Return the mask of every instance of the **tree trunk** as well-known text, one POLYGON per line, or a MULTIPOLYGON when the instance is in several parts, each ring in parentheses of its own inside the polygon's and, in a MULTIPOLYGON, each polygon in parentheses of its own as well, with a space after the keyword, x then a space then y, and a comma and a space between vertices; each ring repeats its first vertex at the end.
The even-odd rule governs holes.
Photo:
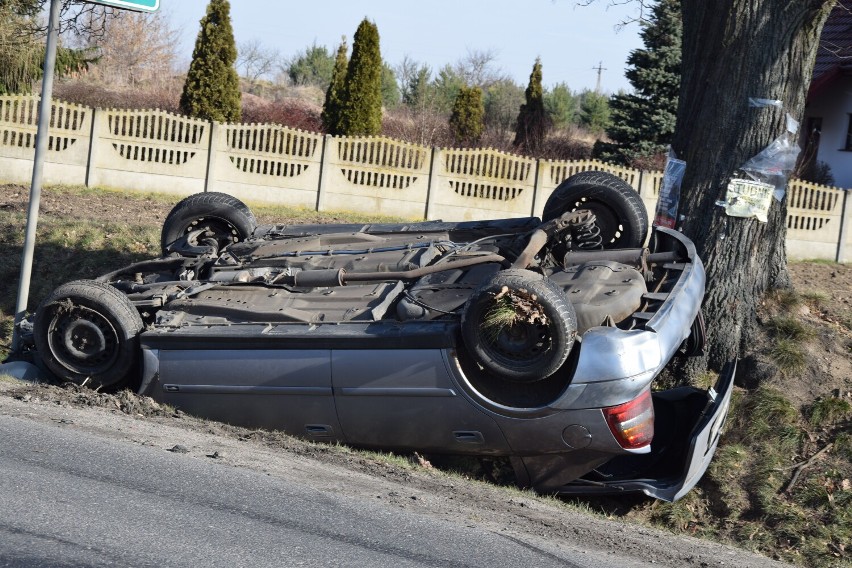
POLYGON ((786 131, 786 113, 801 121, 821 30, 835 0, 682 0, 683 22, 683 71, 673 149, 687 163, 680 214, 685 215, 682 231, 694 241, 707 269, 707 290, 704 307, 708 330, 708 354, 691 362, 690 371, 719 370, 724 363, 739 357, 747 347, 756 319, 756 309, 762 295, 769 289, 790 287, 786 264, 786 202, 779 203, 773 199, 768 222, 731 217, 716 202, 724 199, 728 182, 743 164, 786 131), (781 100, 785 108, 749 108, 749 97, 781 100))

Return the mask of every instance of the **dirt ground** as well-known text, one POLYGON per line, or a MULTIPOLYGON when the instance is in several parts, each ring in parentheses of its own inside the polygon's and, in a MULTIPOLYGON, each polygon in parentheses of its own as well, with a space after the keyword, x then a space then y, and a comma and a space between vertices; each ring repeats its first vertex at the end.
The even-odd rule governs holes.
POLYGON ((852 265, 814 262, 791 262, 789 268, 795 291, 804 299, 804 303, 795 307, 787 314, 811 325, 816 330, 817 336, 803 345, 808 361, 806 369, 796 381, 793 377, 778 376, 768 382, 781 389, 797 403, 804 406, 819 397, 831 396, 852 397, 852 265))

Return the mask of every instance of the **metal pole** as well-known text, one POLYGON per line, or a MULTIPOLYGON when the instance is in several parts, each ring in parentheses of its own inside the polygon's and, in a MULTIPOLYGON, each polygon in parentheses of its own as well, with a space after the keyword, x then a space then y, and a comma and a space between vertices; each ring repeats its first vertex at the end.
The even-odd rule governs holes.
POLYGON ((25 316, 28 300, 42 185, 44 158, 48 148, 48 134, 51 110, 54 71, 56 60, 60 12, 62 0, 51 0, 50 13, 44 67, 34 161, 26 230, 21 266, 21 272, 15 313, 12 346, 12 354, 19 352, 21 339, 18 325, 25 316))

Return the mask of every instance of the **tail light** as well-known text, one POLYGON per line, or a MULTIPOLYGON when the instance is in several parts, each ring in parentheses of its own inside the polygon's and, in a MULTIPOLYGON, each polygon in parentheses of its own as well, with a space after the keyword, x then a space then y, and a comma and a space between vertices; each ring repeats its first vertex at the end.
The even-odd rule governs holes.
POLYGON ((616 406, 602 409, 603 414, 614 437, 624 449, 633 450, 643 448, 651 443, 654 433, 654 410, 650 390, 645 390, 640 396, 626 403, 616 406))

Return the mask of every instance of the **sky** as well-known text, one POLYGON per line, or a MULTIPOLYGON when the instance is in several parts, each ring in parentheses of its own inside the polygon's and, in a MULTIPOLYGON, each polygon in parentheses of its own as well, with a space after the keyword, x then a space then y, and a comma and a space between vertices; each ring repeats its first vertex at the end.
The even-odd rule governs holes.
MULTIPOLYGON (((434 72, 446 64, 458 61, 470 52, 493 52, 496 56, 495 65, 522 86, 526 85, 536 57, 541 57, 545 87, 564 82, 574 91, 596 88, 599 63, 605 69, 601 74, 601 90, 610 93, 631 88, 624 76, 625 62, 630 51, 642 46, 637 24, 631 24, 619 31, 615 29, 618 23, 638 14, 634 5, 610 6, 610 0, 598 0, 589 6, 577 6, 577 0, 430 0, 423 2, 400 0, 368 0, 361 2, 338 0, 314 0, 297 2, 262 0, 231 0, 231 16, 237 43, 258 40, 263 46, 277 49, 285 57, 290 57, 315 43, 326 46, 333 54, 345 34, 351 49, 352 36, 365 16, 377 24, 382 58, 393 67, 407 55, 414 60, 430 65, 434 72)), ((161 0, 161 6, 169 15, 173 25, 182 29, 181 57, 189 62, 200 20, 206 12, 207 0, 161 0)))

